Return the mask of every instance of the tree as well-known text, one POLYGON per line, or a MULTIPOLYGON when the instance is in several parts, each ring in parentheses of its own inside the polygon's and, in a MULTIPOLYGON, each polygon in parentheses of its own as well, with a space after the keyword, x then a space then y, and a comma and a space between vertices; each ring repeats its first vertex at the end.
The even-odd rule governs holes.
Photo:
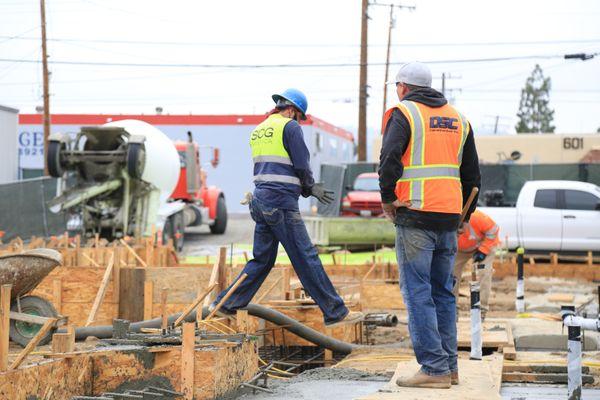
POLYGON ((551 78, 544 78, 543 71, 537 63, 532 73, 527 79, 524 88, 522 89, 519 110, 517 114, 519 120, 516 126, 517 133, 553 133, 556 127, 552 125, 554 112, 549 106, 549 93, 551 89, 551 78))

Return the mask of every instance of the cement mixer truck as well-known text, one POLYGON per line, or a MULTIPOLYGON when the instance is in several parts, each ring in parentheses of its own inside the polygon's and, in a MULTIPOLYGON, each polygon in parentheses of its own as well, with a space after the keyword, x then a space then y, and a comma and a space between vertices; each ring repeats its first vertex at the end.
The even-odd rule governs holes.
MULTIPOLYGON (((68 213, 67 226, 68 231, 79 231, 86 237, 98 236, 112 240, 126 236, 147 237, 154 233, 165 242, 171 238, 177 250, 183 249, 184 229, 188 226, 208 225, 213 234, 225 233, 227 222, 227 214, 224 195, 219 188, 206 185, 206 173, 200 164, 200 148, 188 131, 188 141, 174 143, 156 127, 140 120, 120 120, 97 126, 83 127, 74 138, 66 134, 53 134, 49 138, 46 160, 50 175, 61 179, 61 193, 49 202, 50 211, 68 213)), ((212 163, 214 168, 218 163, 218 149, 214 149, 212 163)))

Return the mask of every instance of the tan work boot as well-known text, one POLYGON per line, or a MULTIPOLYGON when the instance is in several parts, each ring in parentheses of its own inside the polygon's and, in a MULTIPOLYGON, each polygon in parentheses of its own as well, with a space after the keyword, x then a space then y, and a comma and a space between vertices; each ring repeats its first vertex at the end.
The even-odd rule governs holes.
POLYGON ((364 316, 362 312, 351 311, 341 320, 330 324, 326 324, 327 327, 330 328, 338 326, 345 324, 349 324, 356 323, 360 321, 364 318, 364 316))
POLYGON ((451 380, 451 384, 454 385, 458 385, 459 383, 459 376, 458 371, 451 371, 451 376, 450 374, 451 380))
POLYGON ((451 379, 450 374, 446 375, 429 375, 419 370, 416 374, 411 377, 407 378, 398 378, 396 382, 397 385, 403 387, 430 388, 445 389, 449 389, 451 386, 451 379))

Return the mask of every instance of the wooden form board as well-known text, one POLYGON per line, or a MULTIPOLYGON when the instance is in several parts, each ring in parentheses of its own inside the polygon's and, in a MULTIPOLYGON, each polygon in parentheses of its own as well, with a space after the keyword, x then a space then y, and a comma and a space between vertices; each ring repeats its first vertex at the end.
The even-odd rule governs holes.
MULTIPOLYGON (((49 362, 29 366, 0 374, 0 399, 26 399, 30 396, 41 399, 67 399, 78 395, 97 396, 104 392, 117 390, 119 386, 134 380, 138 385, 146 380, 155 379, 167 380, 174 390, 179 390, 181 385, 181 346, 175 346, 160 352, 152 352, 152 348, 141 348, 124 351, 111 350, 79 353, 68 358, 55 359, 49 362)), ((193 380, 193 398, 197 400, 218 398, 236 389, 240 383, 249 379, 258 371, 258 358, 253 342, 245 342, 236 346, 216 344, 210 347, 195 348, 193 355, 193 363, 203 367, 194 369, 193 380)))
MULTIPOLYGON (((512 334, 507 322, 486 321, 482 325, 483 330, 482 335, 483 348, 495 348, 514 347, 514 343, 512 340, 512 334)), ((471 342, 471 330, 470 321, 462 320, 457 323, 458 339, 458 348, 470 348, 471 342)))
MULTIPOLYGON (((532 264, 525 261, 524 268, 525 279, 529 276, 551 277, 564 278, 575 278, 589 281, 600 280, 600 269, 597 264, 593 265, 583 264, 568 264, 560 263, 556 265, 548 264, 532 264)), ((494 270, 493 277, 497 279, 501 279, 508 276, 516 276, 517 272, 517 267, 516 262, 508 261, 501 262, 497 260, 494 264, 494 270)))
MULTIPOLYGON (((322 313, 317 305, 294 306, 286 306, 270 305, 268 302, 266 305, 318 331, 326 334, 338 339, 352 343, 357 343, 360 339, 360 324, 346 324, 333 328, 327 328, 324 323, 322 313)), ((265 321, 265 329, 273 329, 273 334, 266 334, 264 338, 264 345, 270 345, 303 346, 314 346, 314 344, 288 331, 283 332, 278 326, 269 322, 265 321)), ((360 311, 360 306, 356 303, 347 303, 348 308, 353 311, 360 311)))
POLYGON ((492 355, 479 360, 458 359, 460 384, 453 386, 449 389, 427 389, 398 387, 395 383, 398 378, 411 376, 419 370, 419 364, 414 360, 399 362, 394 375, 388 383, 379 392, 358 398, 356 400, 396 400, 400 399, 407 400, 479 400, 483 399, 490 400, 501 400, 500 391, 500 380, 502 373, 502 357, 498 355, 492 355))

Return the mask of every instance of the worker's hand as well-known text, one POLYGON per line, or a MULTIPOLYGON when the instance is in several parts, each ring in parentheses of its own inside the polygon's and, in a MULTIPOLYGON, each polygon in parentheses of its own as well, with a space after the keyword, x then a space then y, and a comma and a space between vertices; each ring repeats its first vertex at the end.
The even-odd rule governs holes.
POLYGON ((316 183, 312 186, 310 194, 316 198, 322 203, 327 205, 332 203, 334 200, 334 191, 328 190, 323 187, 323 183, 316 183))
POLYGON ((390 203, 382 203, 382 206, 384 214, 390 221, 394 222, 395 220, 396 212, 397 208, 404 207, 408 207, 412 204, 409 202, 402 202, 399 200, 395 200, 394 202, 390 203))
POLYGON ((458 227, 457 231, 458 235, 461 235, 467 228, 467 224, 468 223, 464 222, 458 227))
POLYGON ((486 254, 482 253, 481 251, 477 250, 473 255, 472 260, 473 258, 473 262, 478 263, 480 263, 486 258, 486 254))

